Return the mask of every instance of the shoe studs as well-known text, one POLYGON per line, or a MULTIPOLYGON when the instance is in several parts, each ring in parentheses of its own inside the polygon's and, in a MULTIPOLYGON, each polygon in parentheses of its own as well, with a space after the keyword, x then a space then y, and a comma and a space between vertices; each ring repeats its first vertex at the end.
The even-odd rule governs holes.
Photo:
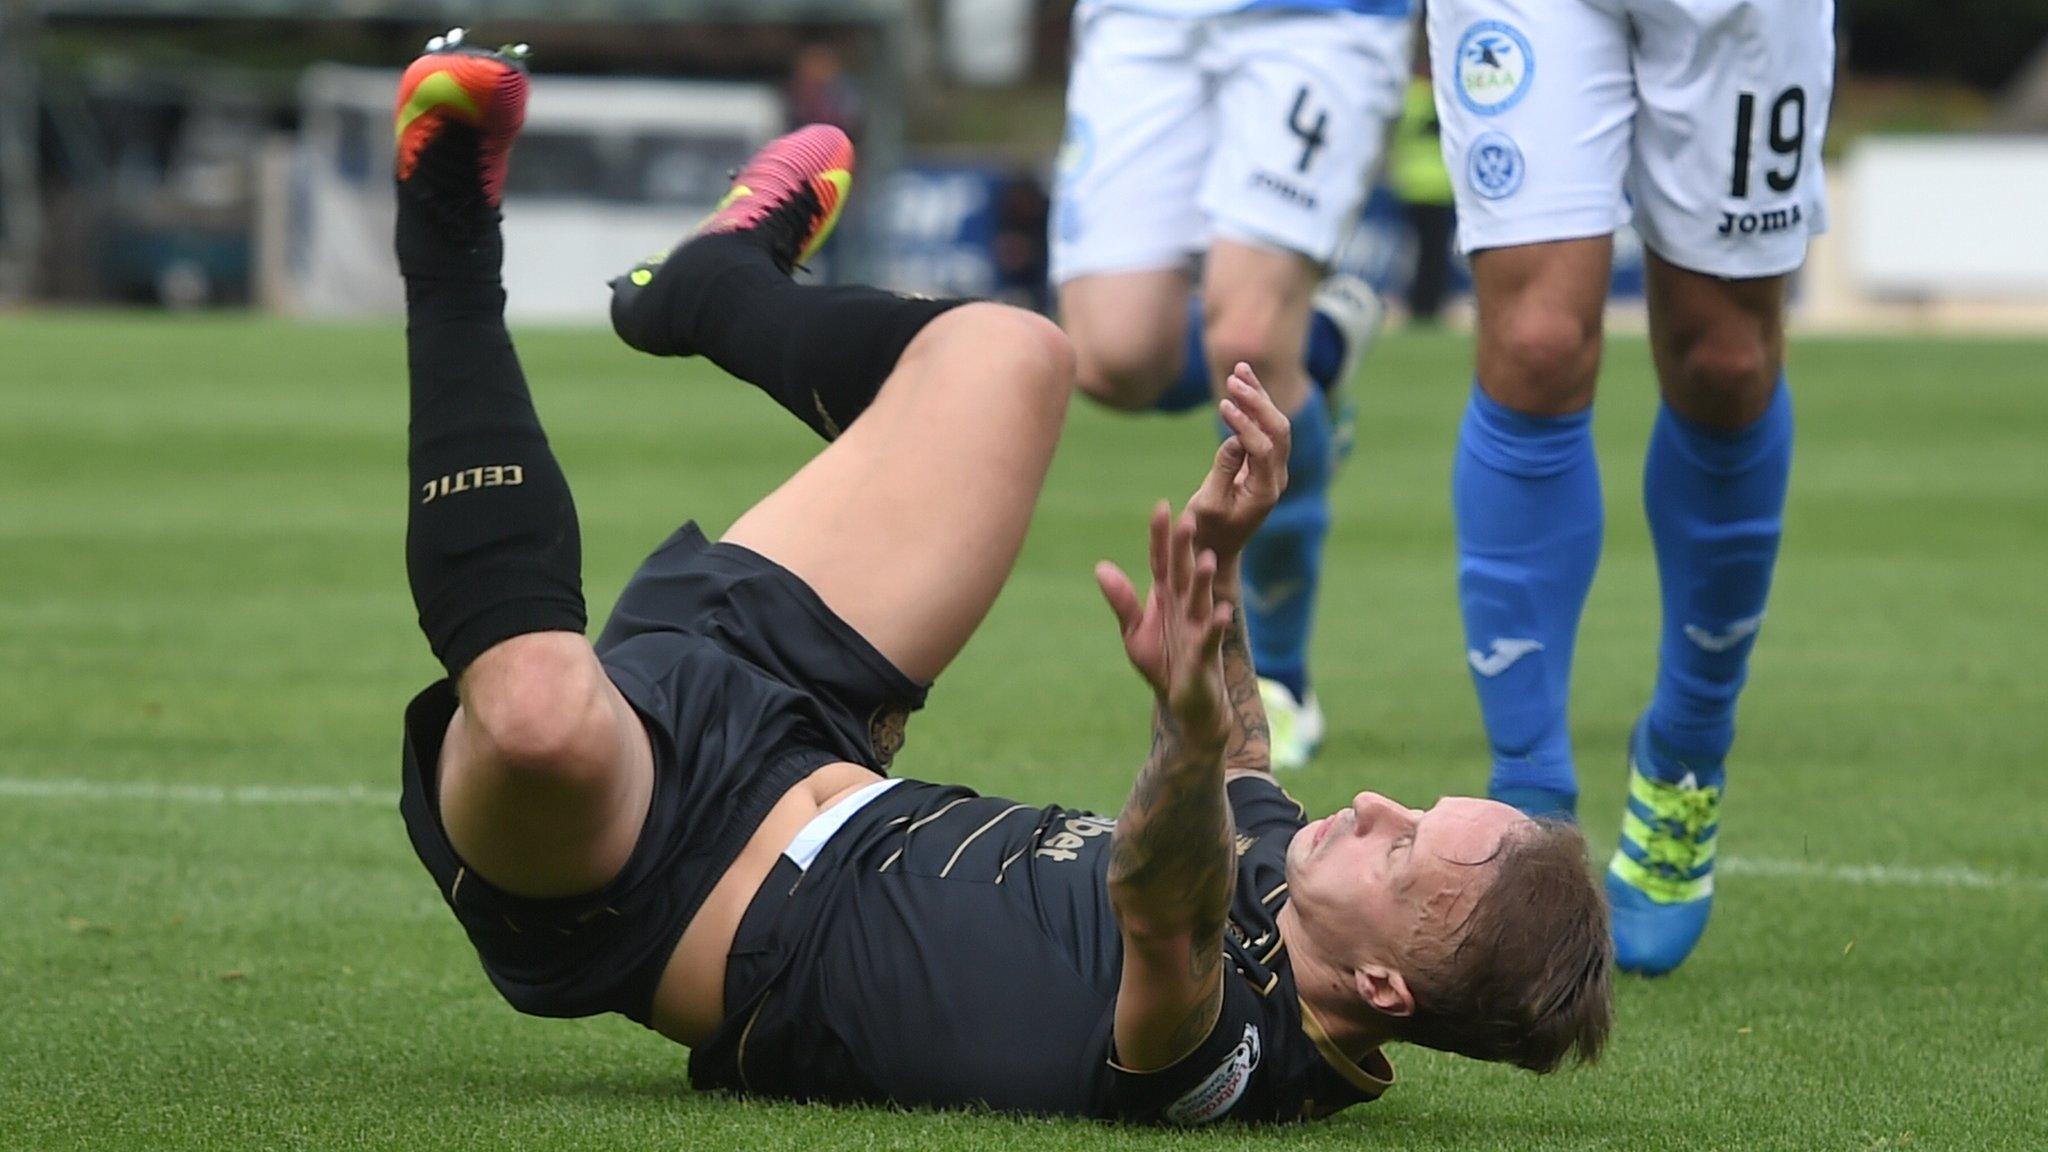
MULTIPOLYGON (((467 30, 458 26, 450 29, 446 32, 432 37, 426 42, 425 51, 430 54, 461 49, 466 44, 467 30)), ((524 62, 531 56, 532 48, 526 41, 499 46, 497 54, 515 62, 524 62)))

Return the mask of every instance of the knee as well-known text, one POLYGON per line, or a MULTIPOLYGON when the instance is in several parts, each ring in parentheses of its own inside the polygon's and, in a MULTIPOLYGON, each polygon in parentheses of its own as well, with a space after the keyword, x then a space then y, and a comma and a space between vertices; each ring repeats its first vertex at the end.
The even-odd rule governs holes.
POLYGON ((586 639, 570 633, 550 632, 516 636, 488 650, 470 667, 461 685, 468 730, 491 761, 509 771, 561 778, 558 783, 573 785, 579 773, 607 767, 614 730, 605 676, 586 639))
POLYGON ((1015 308, 1004 308, 1000 320, 1013 353, 1024 364, 1025 372, 1047 392, 1063 398, 1072 392, 1077 374, 1077 352, 1069 336, 1053 321, 1037 313, 1015 308))
POLYGON ((1270 382, 1283 367, 1295 363, 1301 358, 1301 348, 1276 340, 1273 325, 1256 322, 1226 323, 1215 324, 1205 335, 1204 349, 1210 365, 1249 364, 1270 382))
POLYGON ((1538 302, 1509 308, 1496 324, 1490 324, 1483 341, 1481 377, 1490 395, 1512 409, 1539 415, 1556 415, 1579 410, 1591 402, 1597 373, 1601 341, 1599 316, 1578 316, 1570 310, 1538 302))
POLYGON ((1061 424, 1075 384, 1076 356, 1072 342, 1056 324, 1038 314, 1006 305, 978 302, 952 309, 930 324, 904 359, 929 356, 940 386, 995 388, 1012 400, 1024 399, 1034 415, 1055 429, 1061 424))
POLYGON ((1022 387, 1056 400, 1062 408, 1075 385, 1077 356, 1074 344, 1058 325, 1037 313, 994 303, 977 303, 964 306, 947 317, 958 320, 951 336, 969 347, 1003 379, 1006 387, 1022 387))
POLYGON ((1220 365, 1248 363, 1263 374, 1272 374, 1278 367, 1300 361, 1307 323, 1308 297, 1279 290, 1248 292, 1241 285, 1211 286, 1204 292, 1204 349, 1210 363, 1220 365))
POLYGON ((1136 324, 1126 328, 1081 324, 1076 326, 1071 351, 1079 388, 1098 403, 1120 411, 1143 411, 1152 407, 1171 384, 1181 364, 1183 335, 1159 327, 1136 324))
POLYGON ((1769 399, 1779 368, 1764 338, 1756 332, 1721 330, 1707 332, 1678 348, 1674 363, 1676 379, 1669 383, 1686 399, 1688 408, 1707 413, 1727 413, 1760 408, 1769 399))

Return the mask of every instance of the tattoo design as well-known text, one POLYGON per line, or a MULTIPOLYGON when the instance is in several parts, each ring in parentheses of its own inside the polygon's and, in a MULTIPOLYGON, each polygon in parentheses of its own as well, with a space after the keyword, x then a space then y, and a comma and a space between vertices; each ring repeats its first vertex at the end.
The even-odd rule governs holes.
POLYGON ((1222 936, 1235 881, 1234 826, 1222 781, 1222 741, 1190 742, 1170 715, 1155 712, 1153 748, 1120 814, 1112 840, 1108 880, 1120 920, 1147 932, 1188 931, 1193 939, 1188 975, 1197 980, 1207 979, 1220 961, 1222 936))
POLYGON ((1241 602, 1224 636, 1221 648, 1226 693, 1233 716, 1224 761, 1225 770, 1243 770, 1270 773, 1270 734, 1250 650, 1241 602))

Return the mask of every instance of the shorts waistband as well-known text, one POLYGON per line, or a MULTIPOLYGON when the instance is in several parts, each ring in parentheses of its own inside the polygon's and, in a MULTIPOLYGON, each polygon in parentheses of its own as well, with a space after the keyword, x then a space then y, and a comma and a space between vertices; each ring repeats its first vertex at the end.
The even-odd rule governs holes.
POLYGON ((796 864, 800 870, 807 871, 831 837, 864 808, 885 792, 903 782, 899 777, 877 781, 862 788, 819 813, 797 832, 784 852, 782 857, 796 864))

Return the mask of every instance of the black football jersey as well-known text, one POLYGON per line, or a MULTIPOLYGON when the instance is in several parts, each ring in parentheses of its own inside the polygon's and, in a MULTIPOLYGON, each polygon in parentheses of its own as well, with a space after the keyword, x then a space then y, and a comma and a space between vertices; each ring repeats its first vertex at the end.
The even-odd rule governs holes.
POLYGON ((1348 1061, 1299 1001, 1276 915, 1287 899, 1283 860, 1288 840, 1304 825, 1304 811, 1269 778, 1247 777, 1228 786, 1237 828, 1238 879, 1227 930, 1225 995, 1219 1021, 1202 1046, 1167 1069, 1141 1074, 1118 1066, 1111 1037, 1123 946, 1109 903, 1106 875, 1112 819, 1057 806, 1031 806, 952 787, 906 781, 880 796, 837 833, 795 887, 771 928, 774 976, 734 1004, 718 1034, 692 1053, 694 1084, 805 1099, 951 1105, 1189 1124, 1219 1120, 1288 1121, 1322 1116, 1380 1095, 1395 1077, 1383 1054, 1348 1061))

